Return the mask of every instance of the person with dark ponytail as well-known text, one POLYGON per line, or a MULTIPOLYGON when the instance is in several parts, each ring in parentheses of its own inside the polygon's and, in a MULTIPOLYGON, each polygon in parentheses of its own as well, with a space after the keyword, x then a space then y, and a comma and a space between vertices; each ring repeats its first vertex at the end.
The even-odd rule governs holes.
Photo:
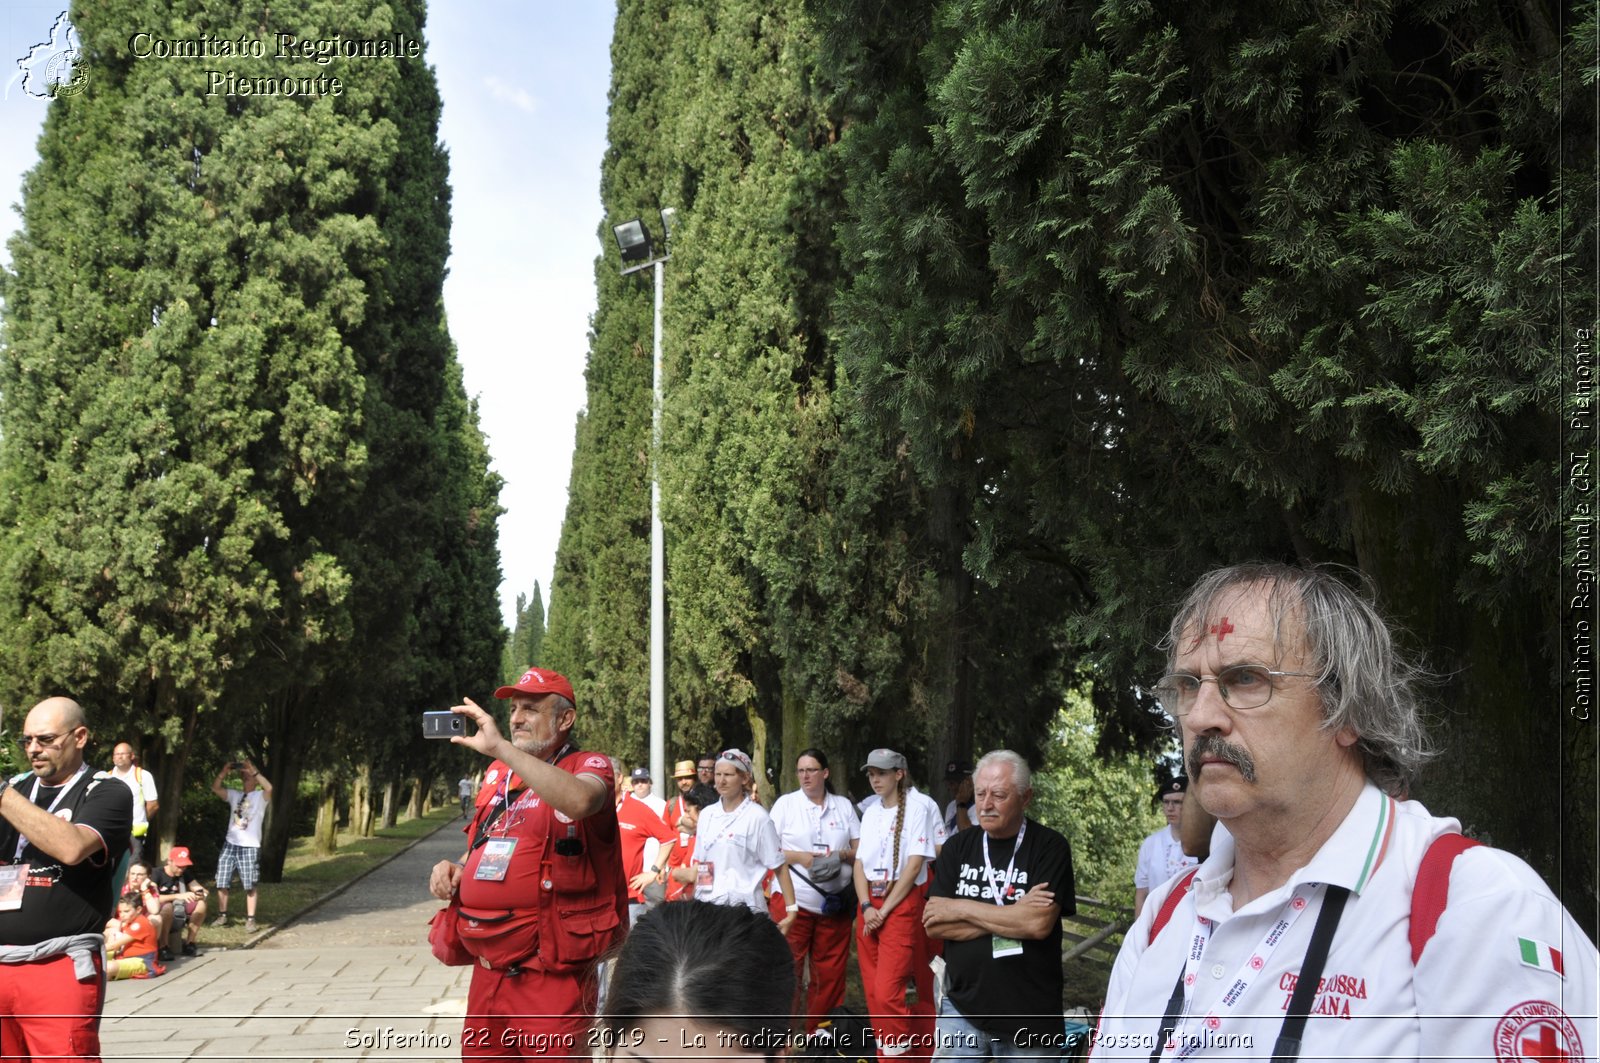
MULTIPOLYGON (((798 914, 786 937, 795 960, 797 978, 801 978, 809 961, 810 976, 805 1009, 807 1028, 812 1029, 843 1000, 853 918, 856 912, 852 879, 855 848, 860 835, 860 823, 852 803, 832 790, 827 755, 819 749, 809 748, 798 754, 796 770, 800 789, 781 795, 770 812, 792 877, 798 914)), ((773 894, 772 903, 776 907, 779 895, 773 894)))
POLYGON ((747 907, 694 900, 656 907, 640 917, 618 954, 593 1042, 605 1048, 608 1059, 648 1061, 667 1057, 718 1058, 722 1057, 761 1058, 772 1063, 804 1039, 794 1017, 795 975, 785 937, 768 917, 747 907))
POLYGON ((934 804, 909 800, 906 757, 890 749, 876 749, 863 767, 880 802, 868 809, 863 821, 853 880, 861 913, 857 928, 857 944, 864 994, 877 1036, 879 1060, 931 1055, 934 1027, 929 943, 922 924, 928 863, 936 854, 936 839, 942 826, 934 804))

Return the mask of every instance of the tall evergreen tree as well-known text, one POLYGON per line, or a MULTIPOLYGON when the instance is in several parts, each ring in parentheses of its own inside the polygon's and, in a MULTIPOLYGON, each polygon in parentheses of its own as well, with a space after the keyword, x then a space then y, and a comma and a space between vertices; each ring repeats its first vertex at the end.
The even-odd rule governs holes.
MULTIPOLYGON (((0 378, 1 561, 9 578, 0 594, 7 701, 66 687, 94 706, 101 724, 143 734, 167 794, 178 795, 197 728, 212 728, 218 747, 251 750, 277 784, 265 869, 280 865, 299 771, 375 731, 384 713, 402 715, 440 684, 414 615, 428 578, 453 549, 437 532, 471 519, 448 505, 467 502, 490 529, 475 532, 480 559, 457 577, 493 575, 494 484, 466 409, 438 297, 448 248, 448 191, 433 72, 415 59, 323 66, 311 59, 237 60, 239 77, 341 77, 342 94, 213 94, 203 64, 139 62, 127 52, 130 37, 264 39, 281 30, 304 38, 422 36, 421 0, 237 7, 116 0, 75 13, 93 83, 83 95, 54 102, 24 194, 24 227, 13 241, 0 378)), ((452 686, 493 674, 495 637, 467 663, 452 657, 452 686)), ((453 591, 491 601, 498 579, 453 591)))

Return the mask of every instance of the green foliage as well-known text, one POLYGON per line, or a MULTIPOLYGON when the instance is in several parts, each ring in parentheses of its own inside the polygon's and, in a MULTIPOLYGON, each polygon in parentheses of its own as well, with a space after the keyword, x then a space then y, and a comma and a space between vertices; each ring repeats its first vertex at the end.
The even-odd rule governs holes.
MULTIPOLYGON (((393 769, 440 754, 406 742, 415 708, 491 679, 502 635, 493 599, 499 576, 493 528, 498 492, 445 328, 441 295, 450 221, 446 158, 437 138, 439 99, 431 68, 412 60, 363 62, 340 96, 209 95, 204 63, 133 63, 126 44, 137 30, 162 38, 260 38, 267 10, 116 0, 74 12, 96 76, 83 96, 52 103, 35 168, 24 181, 23 227, 12 240, 0 365, 0 618, 0 703, 24 708, 44 692, 69 691, 86 704, 97 732, 136 738, 165 793, 179 796, 187 756, 246 748, 278 785, 264 868, 271 878, 282 860, 299 772, 373 757, 393 769)), ((422 2, 305 1, 272 7, 270 25, 305 37, 422 35, 422 2)), ((311 60, 237 60, 240 76, 314 76, 331 71, 311 60)), ((170 840, 182 802, 162 807, 162 834, 170 840)))
POLYGON ((1042 764, 1034 775, 1035 797, 1029 814, 1064 834, 1072 844, 1077 893, 1114 905, 1132 907, 1134 895, 1133 877, 1141 841, 1166 823, 1150 799, 1156 785, 1153 763, 1148 755, 1118 754, 1105 759, 1096 754, 1100 735, 1091 701, 1082 690, 1072 690, 1053 721, 1042 764))

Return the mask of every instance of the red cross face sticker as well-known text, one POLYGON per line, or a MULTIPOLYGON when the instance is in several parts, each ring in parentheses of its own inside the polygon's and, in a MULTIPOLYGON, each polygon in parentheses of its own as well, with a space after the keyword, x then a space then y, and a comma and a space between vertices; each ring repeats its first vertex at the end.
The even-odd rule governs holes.
POLYGON ((1221 620, 1219 624, 1214 624, 1209 627, 1210 633, 1216 635, 1218 643, 1222 643, 1228 633, 1232 633, 1235 629, 1231 624, 1228 617, 1224 616, 1221 620))

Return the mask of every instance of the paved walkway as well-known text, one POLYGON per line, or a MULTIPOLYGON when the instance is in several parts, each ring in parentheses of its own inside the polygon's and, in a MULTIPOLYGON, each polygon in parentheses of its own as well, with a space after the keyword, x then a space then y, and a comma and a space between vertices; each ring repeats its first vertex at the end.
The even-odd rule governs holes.
POLYGON ((109 983, 101 1037, 106 1063, 140 1060, 264 1061, 457 1059, 470 967, 445 968, 432 958, 426 940, 428 921, 441 904, 426 892, 427 871, 440 859, 458 857, 463 845, 458 821, 430 835, 335 898, 246 949, 205 951, 197 958, 179 959, 162 978, 109 983))

